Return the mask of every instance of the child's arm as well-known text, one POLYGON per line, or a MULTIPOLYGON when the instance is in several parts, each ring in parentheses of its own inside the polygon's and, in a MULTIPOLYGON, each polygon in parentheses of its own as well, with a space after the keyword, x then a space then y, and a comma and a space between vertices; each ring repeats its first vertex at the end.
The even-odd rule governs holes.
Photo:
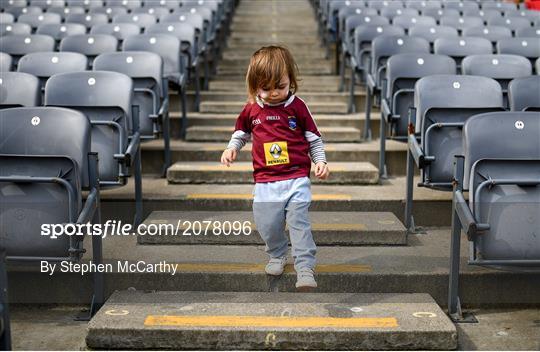
POLYGON ((309 109, 304 102, 300 99, 299 109, 298 116, 303 116, 302 126, 304 130, 304 135, 309 144, 309 150, 310 156, 315 166, 315 176, 321 179, 326 179, 329 175, 329 170, 327 163, 322 137, 318 129, 309 109))
POLYGON ((229 166, 236 158, 238 153, 245 144, 249 141, 251 136, 250 132, 249 113, 249 104, 247 104, 242 111, 237 119, 235 126, 235 130, 231 137, 227 147, 223 153, 221 157, 221 163, 229 166))

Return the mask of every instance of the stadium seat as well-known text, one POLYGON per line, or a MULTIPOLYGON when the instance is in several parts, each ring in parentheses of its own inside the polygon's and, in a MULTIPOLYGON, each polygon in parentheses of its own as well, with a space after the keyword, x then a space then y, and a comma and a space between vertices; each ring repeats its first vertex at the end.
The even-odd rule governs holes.
POLYGON ((69 7, 81 7, 87 10, 92 9, 90 8, 104 7, 104 4, 102 0, 66 0, 69 7))
POLYGON ((154 15, 146 14, 126 14, 124 15, 118 15, 113 17, 113 23, 130 23, 135 24, 144 29, 157 23, 157 19, 154 15))
POLYGON ((470 55, 481 54, 491 54, 493 51, 491 42, 484 38, 469 37, 451 38, 440 38, 434 41, 434 53, 436 54, 447 55, 451 57, 455 60, 459 69, 461 67, 461 63, 463 58, 470 55))
POLYGON ((516 30, 515 35, 517 37, 533 37, 540 38, 540 27, 532 27, 528 28, 523 28, 516 30))
POLYGON ((26 7, 10 7, 5 9, 4 11, 11 14, 16 18, 24 14, 42 14, 43 12, 41 8, 33 6, 27 6, 29 7, 24 6, 26 7))
POLYGON ((463 36, 474 37, 479 37, 484 38, 490 40, 494 44, 501 39, 508 38, 512 38, 512 32, 509 28, 500 26, 480 26, 478 27, 472 27, 464 29, 463 36))
POLYGON ((423 9, 422 15, 431 17, 437 20, 437 22, 440 22, 441 18, 446 17, 456 17, 456 18, 460 17, 460 13, 458 10, 454 9, 448 9, 432 8, 428 8, 424 10, 423 9))
POLYGON ((50 13, 55 13, 59 14, 62 18, 63 21, 65 21, 67 17, 71 14, 84 14, 86 10, 82 7, 74 6, 72 7, 62 7, 64 8, 57 7, 49 8, 47 12, 50 13))
POLYGON ((173 10, 180 7, 180 0, 146 0, 143 2, 143 6, 148 8, 152 7, 153 8, 162 7, 167 8, 171 10, 173 10))
POLYGON ((43 10, 47 10, 51 8, 57 7, 58 8, 65 7, 66 5, 65 1, 63 0, 30 0, 29 3, 30 6, 34 6, 39 7, 43 10))
POLYGON ((34 30, 41 25, 46 24, 60 24, 63 18, 59 14, 53 13, 44 13, 42 14, 35 14, 37 15, 25 14, 19 16, 18 21, 20 23, 25 23, 29 24, 32 28, 34 30))
POLYGON ((520 29, 527 28, 531 28, 531 23, 529 19, 521 17, 514 17, 510 18, 506 17, 495 18, 491 19, 487 22, 488 26, 503 26, 515 32, 520 29))
MULTIPOLYGON (((109 23, 109 17, 105 14, 69 14, 64 21, 67 23, 78 23, 84 25, 87 29, 87 30, 96 25, 109 23)), ((91 3, 94 4, 93 0, 91 3)))
POLYGON ((72 23, 63 23, 61 24, 46 24, 40 25, 37 29, 36 33, 39 34, 48 35, 52 37, 56 40, 58 45, 60 41, 64 38, 68 36, 86 34, 86 27, 80 24, 72 23))
POLYGON ((13 23, 15 22, 15 18, 12 14, 8 13, 0 13, 0 24, 4 24, 13 23))
POLYGON ((0 2, 0 10, 5 10, 6 8, 13 7, 25 7, 28 5, 27 0, 4 0, 0 2))
POLYGON ((120 6, 107 6, 109 7, 105 7, 93 8, 89 10, 89 14, 106 14, 109 18, 113 18, 118 15, 124 15, 128 14, 128 12, 127 8, 120 6))
POLYGON ((417 17, 421 15, 420 14, 418 10, 411 8, 396 8, 386 7, 381 10, 380 15, 387 18, 392 21, 395 18, 399 16, 413 17, 417 17))
POLYGON ((456 74, 456 63, 452 58, 442 55, 435 55, 427 53, 402 53, 390 57, 387 62, 386 74, 382 83, 381 94, 382 97, 381 106, 380 139, 379 170, 380 177, 387 177, 385 156, 386 148, 386 137, 400 141, 407 141, 408 131, 408 118, 409 108, 414 105, 414 91, 415 83, 422 77, 433 75, 452 75, 456 74))
POLYGON ((0 72, 8 72, 12 70, 12 59, 10 55, 2 52, 0 52, 0 72))
POLYGON ((417 25, 410 28, 408 32, 410 36, 419 37, 426 39, 432 46, 436 39, 443 38, 458 38, 458 32, 456 28, 448 26, 433 26, 417 25))
POLYGON ((502 17, 502 10, 494 9, 485 9, 487 10, 471 11, 464 11, 464 16, 471 16, 480 17, 482 18, 484 22, 486 22, 493 18, 497 18, 502 17))
POLYGON ((118 45, 118 41, 113 35, 99 34, 85 34, 81 35, 76 35, 65 37, 60 43, 59 50, 64 51, 75 52, 80 53, 88 57, 90 67, 92 66, 94 58, 100 54, 117 51, 118 45))
POLYGON ((538 58, 535 63, 535 68, 537 76, 538 75, 540 75, 540 58, 538 58))
MULTIPOLYGON (((91 128, 89 120, 84 114, 70 109, 58 108, 33 107, 4 109, 0 115, 0 141, 0 158, 2 166, 0 170, 0 182, 4 189, 11 189, 11 192, 0 192, 0 201, 2 205, 0 216, 0 242, 6 246, 7 261, 37 262, 42 260, 80 262, 85 251, 83 247, 84 236, 60 236, 53 240, 48 236, 41 236, 42 224, 74 224, 101 223, 100 214, 99 190, 97 170, 97 156, 91 150, 91 128), (24 209, 24 216, 16 215, 20 208, 24 209), (89 191, 83 203, 83 191, 89 191)), ((104 301, 103 282, 103 274, 98 272, 94 278, 94 296, 92 300, 91 314, 95 313, 104 301)), ((102 263, 102 253, 101 236, 92 236, 93 263, 102 263)))
POLYGON ((477 11, 479 10, 479 6, 477 2, 473 1, 446 1, 443 3, 445 9, 455 9, 459 11, 462 15, 465 11, 477 11))
POLYGON ((23 23, 0 23, 0 37, 10 35, 30 35, 32 31, 32 29, 30 25, 23 23))
POLYGON ((33 107, 41 105, 41 93, 38 78, 30 74, 18 72, 0 72, 0 99, 0 109, 3 109, 15 107, 33 107))
POLYGON ((98 152, 99 162, 99 180, 101 189, 122 186, 126 184, 131 172, 134 176, 136 210, 134 224, 138 225, 142 219, 142 195, 141 178, 140 135, 138 128, 138 110, 132 106, 133 81, 127 76, 118 72, 96 71, 86 71, 57 74, 51 77, 47 82, 45 88, 45 106, 58 106, 76 109, 84 113, 90 120, 92 127, 92 151, 98 152))
POLYGON ((516 55, 498 54, 492 55, 472 55, 463 59, 461 68, 464 75, 472 75, 489 77, 498 81, 502 88, 504 96, 505 106, 507 106, 507 88, 508 84, 512 79, 529 76, 532 74, 532 66, 529 60, 521 56, 516 55))
POLYGON ((410 0, 406 2, 406 7, 416 9, 422 12, 423 11, 429 8, 434 8, 438 9, 442 7, 442 2, 437 0, 425 0, 427 1, 420 0, 422 1, 414 0, 410 0))
POLYGON ((148 34, 165 34, 172 35, 179 39, 181 46, 180 65, 181 63, 180 72, 184 72, 184 68, 186 68, 188 73, 186 77, 187 81, 193 79, 195 84, 195 100, 194 107, 195 111, 199 111, 200 97, 200 87, 199 58, 197 44, 198 40, 196 37, 195 29, 193 26, 186 23, 159 23, 146 28, 145 33, 148 34))
POLYGON ((536 112, 499 112, 476 115, 466 121, 463 130, 463 151, 455 158, 452 212, 452 233, 450 251, 450 268, 448 298, 449 315, 455 321, 461 321, 465 318, 462 314, 459 296, 460 246, 462 230, 466 235, 469 245, 469 253, 468 264, 500 268, 513 271, 525 271, 540 268, 540 248, 539 237, 540 221, 538 215, 540 208, 540 131, 540 115, 536 112), (469 193, 468 202, 464 196, 465 192, 469 193))
POLYGON ((432 17, 424 16, 408 16, 403 15, 395 17, 392 21, 392 24, 403 28, 407 31, 414 26, 436 26, 437 24, 436 20, 432 17))
POLYGON ((5 248, 0 244, 0 350, 7 351, 12 351, 11 340, 10 317, 9 313, 8 294, 8 287, 6 267, 6 255, 5 248))
POLYGON ((164 164, 162 172, 163 176, 170 165, 170 152, 169 119, 168 114, 169 98, 163 94, 164 90, 163 87, 167 82, 163 75, 163 62, 160 56, 154 53, 146 52, 119 52, 103 54, 97 57, 94 63, 94 70, 103 71, 111 71, 123 73, 132 79, 134 88, 133 95, 133 105, 138 106, 139 112, 139 129, 141 136, 141 140, 156 139, 160 133, 163 135, 164 145, 164 164))
POLYGON ((419 79, 414 88, 414 107, 409 114, 409 130, 407 160, 407 182, 405 216, 405 226, 410 232, 415 229, 412 211, 414 164, 421 170, 421 179, 419 186, 448 191, 452 188, 452 172, 453 156, 461 153, 461 130, 465 121, 471 116, 479 113, 504 110, 502 90, 498 82, 488 77, 453 75, 433 75, 419 79), (416 138, 421 138, 419 143, 416 138))
POLYGON ((39 78, 40 82, 40 91, 44 93, 44 88, 47 80, 54 75, 60 73, 85 71, 88 66, 88 62, 87 57, 82 54, 71 52, 41 52, 24 55, 19 61, 18 66, 18 72, 22 72, 27 73, 39 78))
POLYGON ((396 54, 405 53, 429 54, 430 50, 429 42, 422 38, 412 37, 402 35, 396 36, 383 35, 373 39, 370 58, 368 66, 371 71, 367 73, 366 84, 366 100, 364 134, 364 139, 369 139, 371 135, 371 113, 373 97, 376 97, 375 101, 380 100, 381 83, 386 76, 386 63, 389 57, 396 54))
POLYGON ((391 9, 404 8, 404 6, 403 2, 399 1, 383 1, 371 0, 366 2, 368 8, 376 9, 379 14, 384 8, 391 9))
POLYGON ((509 106, 511 111, 540 111, 540 76, 536 75, 536 76, 517 78, 511 81, 508 86, 508 92, 509 106))
POLYGON ((469 16, 459 17, 449 16, 445 16, 440 19, 440 25, 453 27, 457 29, 461 32, 468 28, 475 27, 479 27, 484 25, 483 19, 479 17, 469 16))
POLYGON ((367 74, 370 69, 370 58, 372 41, 377 37, 383 35, 405 35, 404 31, 401 27, 395 26, 362 25, 356 28, 354 34, 354 50, 350 58, 351 73, 349 91, 349 95, 348 112, 355 112, 355 106, 354 102, 356 79, 357 75, 361 82, 365 82, 367 78, 367 74))
MULTIPOLYGON (((170 9, 166 7, 140 7, 142 8, 137 8, 133 10, 132 9, 132 14, 149 14, 155 16, 156 18, 160 18, 160 17, 165 15, 170 14, 170 9)), ((147 3, 146 1, 145 4, 147 3)))
POLYGON ((55 43, 54 38, 46 35, 34 34, 36 35, 13 35, 0 37, 0 47, 2 51, 11 55, 13 59, 13 64, 17 65, 19 58, 27 54, 35 52, 54 51, 55 47, 55 43))
POLYGON ((110 23, 108 24, 104 24, 93 26, 90 31, 90 34, 102 34, 114 36, 118 41, 119 48, 120 50, 123 41, 130 36, 137 35, 141 33, 141 29, 138 25, 131 23, 110 23))
POLYGON ((142 7, 142 1, 140 0, 106 0, 106 6, 111 7, 124 7, 129 10, 142 7))
MULTIPOLYGON (((181 137, 185 136, 185 131, 187 127, 186 91, 187 77, 186 68, 181 66, 180 59, 181 46, 178 38, 167 34, 141 34, 143 35, 133 36, 126 39, 123 44, 123 51, 146 51, 153 52, 161 56, 163 63, 163 74, 166 79, 179 87, 180 99, 181 106, 180 107, 182 123, 181 130, 179 134, 181 137)), ((168 84, 163 84, 163 95, 168 98, 168 84)))
POLYGON ((481 3, 482 7, 482 10, 494 9, 506 11, 511 10, 515 10, 517 9, 515 4, 507 2, 499 1, 496 2, 492 1, 486 1, 481 3))
POLYGON ((498 54, 510 54, 522 56, 527 58, 531 61, 531 65, 534 65, 535 60, 540 57, 540 38, 510 38, 502 39, 498 41, 496 46, 498 54))

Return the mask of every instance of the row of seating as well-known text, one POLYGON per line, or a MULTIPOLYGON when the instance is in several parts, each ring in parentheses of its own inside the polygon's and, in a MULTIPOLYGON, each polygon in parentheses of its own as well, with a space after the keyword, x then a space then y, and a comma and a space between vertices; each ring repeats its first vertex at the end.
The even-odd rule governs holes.
MULTIPOLYGON (((349 50, 353 69, 366 85, 366 131, 369 131, 369 115, 374 100, 381 108, 380 163, 381 176, 385 176, 385 139, 390 138, 407 142, 405 225, 410 233, 416 231, 412 213, 415 167, 420 169, 421 179, 418 186, 436 190, 453 192, 451 257, 448 299, 450 316, 457 321, 463 320, 459 298, 460 235, 463 229, 470 243, 469 264, 499 267, 519 271, 540 269, 539 215, 540 209, 540 75, 532 76, 532 62, 540 69, 540 40, 538 36, 527 38, 488 38, 468 37, 466 28, 461 38, 455 27, 450 35, 437 35, 438 30, 445 26, 422 26, 435 29, 434 36, 424 35, 413 26, 407 30, 386 19, 374 24, 370 21, 362 21, 362 17, 380 19, 384 17, 360 16, 358 26, 352 26, 353 46, 342 50, 349 50), (493 55, 493 43, 498 53, 493 55), (465 191, 469 193, 468 201, 464 195, 465 191)), ((508 7, 504 3, 460 2, 463 8, 469 6, 485 9, 492 7, 508 7)), ((321 15, 324 11, 321 6, 332 8, 333 1, 315 1, 321 15)))
MULTIPOLYGON (((185 124, 185 92, 188 72, 182 68, 182 62, 190 64, 191 48, 173 32, 159 33, 138 34, 124 38, 121 45, 122 51, 116 51, 116 44, 112 52, 80 54, 76 50, 55 52, 50 39, 48 51, 24 52, 9 49, 11 40, 29 38, 29 45, 42 35, 15 36, 0 37, 0 47, 12 55, 0 54, 2 64, 12 59, 17 71, 0 72, 0 186, 0 245, 5 246, 8 261, 64 260, 79 262, 84 254, 83 241, 85 236, 61 236, 54 240, 46 236, 39 236, 43 224, 101 224, 100 201, 100 190, 126 185, 129 176, 134 175, 135 193, 135 208, 134 226, 142 221, 141 141, 163 134, 167 154, 169 139, 169 84, 180 89, 185 124)), ((94 314, 104 301, 103 274, 95 273, 94 290, 90 315, 94 314)), ((59 46, 88 47, 98 42, 98 38, 84 34, 85 43, 65 36, 59 46)), ((93 263, 102 263, 101 236, 92 236, 93 263)), ((170 155, 165 155, 164 171, 170 162, 170 155)), ((166 24, 178 28, 177 23, 166 24)))

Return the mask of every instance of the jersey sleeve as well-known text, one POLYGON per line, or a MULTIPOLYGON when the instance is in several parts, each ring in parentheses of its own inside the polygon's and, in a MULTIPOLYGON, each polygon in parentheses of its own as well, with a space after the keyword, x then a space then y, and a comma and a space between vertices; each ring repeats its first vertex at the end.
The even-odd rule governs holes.
POLYGON ((301 127, 303 128, 305 137, 308 142, 311 142, 319 138, 321 138, 321 134, 318 129, 313 117, 309 109, 305 103, 302 99, 298 98, 298 103, 296 107, 297 111, 296 110, 297 118, 299 118, 301 127))
POLYGON ((247 103, 244 108, 237 118, 234 131, 228 144, 227 148, 232 148, 238 150, 244 147, 251 137, 251 131, 250 110, 251 104, 247 103))

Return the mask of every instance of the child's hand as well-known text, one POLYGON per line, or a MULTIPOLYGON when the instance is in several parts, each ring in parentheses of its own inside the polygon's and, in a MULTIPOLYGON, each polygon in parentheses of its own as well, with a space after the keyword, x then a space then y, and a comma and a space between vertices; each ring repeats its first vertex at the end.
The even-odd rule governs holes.
POLYGON ((221 157, 221 163, 230 167, 230 164, 236 159, 237 155, 237 150, 232 148, 227 148, 223 153, 221 157))
POLYGON ((324 180, 328 178, 330 173, 329 169, 326 163, 322 162, 318 162, 315 166, 315 176, 320 179, 324 180))

